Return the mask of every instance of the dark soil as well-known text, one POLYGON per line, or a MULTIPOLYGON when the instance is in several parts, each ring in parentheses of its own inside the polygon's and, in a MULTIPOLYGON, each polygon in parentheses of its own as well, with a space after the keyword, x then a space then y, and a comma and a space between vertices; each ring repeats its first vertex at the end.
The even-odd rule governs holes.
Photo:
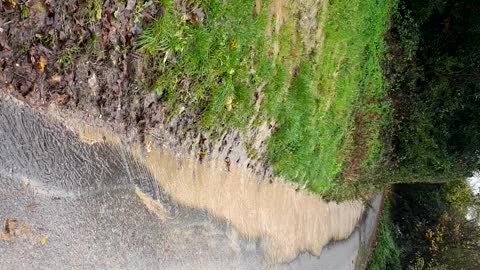
POLYGON ((89 120, 101 119, 103 123, 111 125, 116 132, 124 132, 128 137, 127 142, 143 142, 146 135, 154 136, 161 145, 176 153, 193 156, 201 161, 205 159, 214 159, 225 160, 227 168, 232 164, 246 168, 265 177, 272 174, 271 168, 264 161, 250 158, 244 146, 246 142, 262 141, 259 153, 265 152, 265 132, 252 128, 247 136, 243 136, 237 131, 229 129, 222 131, 201 131, 199 127, 199 115, 185 110, 173 118, 164 103, 151 91, 152 79, 161 76, 155 67, 159 60, 151 56, 146 57, 136 48, 136 43, 144 28, 163 13, 159 1, 131 0, 68 0, 63 1, 47 0, 0 0, 0 90, 6 92, 42 112, 52 107, 66 112, 71 115, 89 120))
POLYGON ((150 63, 136 50, 135 43, 143 28, 161 14, 162 10, 157 1, 129 0, 109 0, 105 1, 93 0, 68 0, 64 1, 46 0, 1 0, 0 8, 0 88, 35 107, 46 107, 51 104, 69 109, 78 109, 108 121, 115 121, 124 125, 126 129, 134 128, 141 131, 148 127, 152 127, 162 121, 162 108, 156 97, 147 90, 153 70, 150 63), (95 1, 101 6, 95 7, 95 1))

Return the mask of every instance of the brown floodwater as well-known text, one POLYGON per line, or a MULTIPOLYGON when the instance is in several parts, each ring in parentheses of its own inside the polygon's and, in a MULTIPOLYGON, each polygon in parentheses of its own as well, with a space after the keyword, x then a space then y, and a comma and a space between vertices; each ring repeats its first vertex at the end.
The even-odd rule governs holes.
POLYGON ((0 242, 0 264, 9 267, 27 268, 35 264, 39 270, 63 267, 80 269, 109 267, 119 269, 257 269, 269 267, 292 269, 353 269, 360 244, 357 232, 350 238, 364 212, 364 206, 356 200, 340 203, 326 202, 316 196, 277 179, 261 179, 247 171, 231 166, 228 170, 223 162, 211 161, 200 162, 176 155, 156 146, 152 138, 146 138, 146 147, 122 144, 122 138, 106 130, 90 127, 74 120, 62 123, 56 122, 5 96, 0 94, 0 222, 13 219, 24 228, 28 228, 28 235, 19 230, 11 232, 11 239, 0 242), (330 241, 348 239, 341 247, 330 247, 322 254, 322 250, 330 241))

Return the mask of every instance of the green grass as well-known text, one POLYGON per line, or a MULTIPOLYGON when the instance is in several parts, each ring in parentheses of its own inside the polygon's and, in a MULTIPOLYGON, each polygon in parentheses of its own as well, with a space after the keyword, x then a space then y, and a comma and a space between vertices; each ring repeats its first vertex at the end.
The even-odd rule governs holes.
POLYGON ((187 105, 192 111, 202 111, 202 123, 205 128, 211 128, 219 123, 223 123, 238 127, 245 126, 251 113, 251 101, 255 87, 264 79, 258 77, 268 75, 253 71, 257 61, 261 60, 264 53, 264 32, 266 20, 265 16, 252 16, 253 1, 233 1, 227 5, 219 0, 206 1, 201 5, 208 18, 203 25, 199 24, 192 25, 185 20, 184 15, 178 13, 173 7, 172 1, 165 1, 166 13, 148 29, 139 43, 143 51, 151 55, 161 54, 166 63, 161 63, 159 78, 155 85, 155 91, 160 95, 164 95, 172 109, 176 109, 181 105, 187 105), (229 111, 225 103, 231 98, 235 110, 229 111), (169 57, 175 58, 175 64, 170 64, 169 57))
POLYGON ((59 54, 56 62, 60 67, 61 69, 65 69, 70 68, 81 49, 77 46, 73 46, 63 49, 59 54))
POLYGON ((388 107, 384 101, 385 90, 380 63, 384 51, 383 34, 386 30, 390 10, 394 1, 368 0, 343 0, 331 1, 326 11, 319 12, 317 19, 323 26, 325 41, 310 52, 303 45, 302 37, 296 30, 298 26, 298 16, 292 16, 286 19, 278 33, 266 34, 267 25, 274 23, 274 19, 269 14, 268 1, 263 2, 261 14, 255 15, 255 1, 241 0, 225 2, 221 0, 205 0, 191 1, 191 7, 201 8, 205 14, 205 20, 201 23, 191 24, 188 19, 190 15, 179 13, 171 0, 164 0, 165 13, 145 31, 138 44, 143 52, 157 59, 158 78, 154 86, 155 90, 165 101, 173 116, 181 106, 199 114, 201 127, 205 129, 223 130, 228 127, 247 129, 250 122, 257 123, 264 121, 275 123, 276 129, 269 141, 267 159, 273 166, 276 173, 313 191, 336 198, 341 197, 350 187, 342 180, 344 172, 351 162, 360 163, 362 173, 375 167, 382 153, 379 134, 388 113, 388 107), (254 93, 259 90, 265 95, 257 115, 253 109, 255 100, 254 93), (359 115, 363 116, 362 127, 356 127, 353 120, 359 115), (272 46, 277 41, 279 45, 278 55, 273 54, 272 46), (355 128, 364 135, 355 137, 355 128), (358 156, 357 160, 352 161, 352 156, 358 156))
POLYGON ((393 227, 390 215, 390 204, 387 199, 381 220, 378 226, 377 239, 377 245, 373 251, 370 263, 367 270, 383 270, 387 269, 392 270, 401 269, 400 257, 400 253, 399 249, 396 244, 394 239, 392 229, 393 227))
POLYGON ((103 1, 101 0, 86 0, 82 5, 81 7, 84 14, 89 23, 95 23, 101 20, 102 16, 103 8, 103 1))

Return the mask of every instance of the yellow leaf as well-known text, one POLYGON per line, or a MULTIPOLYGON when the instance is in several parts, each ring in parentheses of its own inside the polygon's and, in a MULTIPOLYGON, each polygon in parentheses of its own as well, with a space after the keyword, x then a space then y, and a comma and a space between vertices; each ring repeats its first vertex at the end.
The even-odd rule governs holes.
POLYGON ((47 237, 46 236, 42 236, 41 239, 41 244, 44 245, 45 245, 47 241, 47 237))
POLYGON ((102 16, 102 8, 100 7, 101 8, 97 8, 96 11, 95 18, 96 16, 97 21, 101 20, 102 16))
POLYGON ((230 45, 230 46, 232 49, 236 49, 238 45, 236 40, 231 40, 230 45))
POLYGON ((231 96, 230 95, 227 99, 227 100, 225 105, 228 111, 232 111, 233 107, 233 97, 231 96))
POLYGON ((40 72, 44 72, 45 68, 46 64, 47 66, 47 61, 46 57, 42 56, 40 56, 38 63, 38 69, 40 72))

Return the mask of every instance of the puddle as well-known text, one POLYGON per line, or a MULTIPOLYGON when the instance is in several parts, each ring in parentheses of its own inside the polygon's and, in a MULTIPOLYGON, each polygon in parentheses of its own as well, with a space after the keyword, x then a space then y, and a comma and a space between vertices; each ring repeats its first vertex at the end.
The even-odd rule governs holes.
MULTIPOLYGON (((296 191, 295 187, 278 179, 261 179, 246 170, 237 168, 233 165, 227 168, 224 161, 205 161, 201 163, 195 160, 180 158, 163 149, 155 148, 151 138, 146 137, 147 152, 138 145, 131 146, 130 150, 134 157, 142 164, 146 166, 159 184, 173 200, 187 207, 206 209, 213 216, 230 224, 244 237, 251 239, 263 239, 265 244, 265 251, 270 260, 274 262, 286 262, 292 260, 302 252, 309 252, 318 256, 326 244, 332 240, 339 240, 347 238, 352 233, 364 210, 362 203, 357 201, 348 201, 338 204, 334 202, 325 202, 316 196, 305 191, 296 191)), ((76 126, 72 129, 76 130, 81 140, 90 143, 107 143, 116 144, 121 140, 107 130, 76 126)))

